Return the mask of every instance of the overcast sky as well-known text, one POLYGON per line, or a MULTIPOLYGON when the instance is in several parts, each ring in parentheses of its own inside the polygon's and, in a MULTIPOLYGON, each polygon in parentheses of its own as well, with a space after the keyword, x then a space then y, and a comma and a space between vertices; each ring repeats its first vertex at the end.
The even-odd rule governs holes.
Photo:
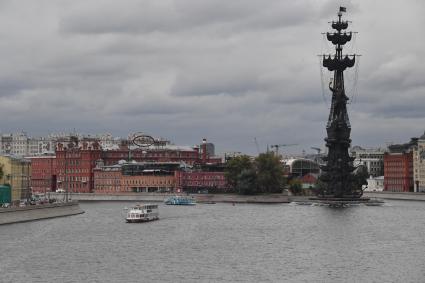
MULTIPOLYGON (((126 136, 130 133, 142 131, 151 135, 167 138, 177 144, 190 145, 199 143, 204 137, 215 144, 217 152, 238 151, 256 155, 255 137, 262 152, 268 144, 300 144, 284 149, 289 152, 314 152, 309 147, 323 147, 330 99, 328 90, 323 97, 318 54, 332 52, 320 32, 330 31, 328 21, 333 20, 340 5, 348 7, 344 18, 352 21, 351 30, 359 32, 346 52, 360 54, 357 88, 353 87, 356 75, 355 68, 346 74, 346 87, 353 102, 349 106, 353 145, 375 146, 408 141, 411 137, 421 135, 425 129, 425 37, 423 31, 425 24, 425 2, 420 0, 342 1, 295 0, 279 1, 249 0, 137 0, 121 1, 73 0, 0 1, 0 132, 6 133, 24 130, 34 136, 75 130, 84 133, 111 133, 115 136, 126 136)), ((331 74, 323 72, 325 86, 331 74)))

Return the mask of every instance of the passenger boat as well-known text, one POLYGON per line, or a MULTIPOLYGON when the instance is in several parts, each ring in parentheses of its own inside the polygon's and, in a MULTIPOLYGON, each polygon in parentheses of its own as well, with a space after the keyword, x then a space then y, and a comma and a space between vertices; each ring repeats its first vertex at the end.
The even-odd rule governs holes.
POLYGON ((126 222, 130 223, 145 222, 149 221, 158 220, 159 218, 158 205, 156 204, 139 204, 129 209, 126 216, 126 222))
POLYGON ((164 203, 168 205, 195 205, 196 203, 195 199, 193 197, 185 196, 172 196, 165 200, 164 203))

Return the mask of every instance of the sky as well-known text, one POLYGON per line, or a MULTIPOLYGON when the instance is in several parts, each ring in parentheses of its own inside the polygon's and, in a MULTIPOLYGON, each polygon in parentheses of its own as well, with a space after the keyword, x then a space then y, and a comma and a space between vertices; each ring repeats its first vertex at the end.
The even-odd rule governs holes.
POLYGON ((215 144, 216 152, 239 152, 257 155, 256 139, 261 153, 271 144, 298 144, 280 148, 287 153, 314 152, 311 147, 324 147, 325 129, 329 111, 330 92, 322 87, 327 85, 332 74, 321 70, 318 54, 334 52, 321 33, 331 31, 328 21, 335 20, 340 5, 347 8, 344 18, 352 22, 348 30, 358 32, 345 50, 350 54, 361 54, 358 65, 345 74, 347 94, 351 99, 348 108, 352 129, 352 145, 374 147, 409 141, 411 137, 423 135, 425 128, 425 37, 422 30, 425 25, 425 1, 413 0, 342 1, 298 0, 267 1, 261 0, 127 0, 121 1, 75 0, 0 1, 0 133, 24 131, 35 137, 54 132, 108 133, 125 137, 130 133, 139 132, 168 139, 179 145, 197 145, 204 138, 215 144))

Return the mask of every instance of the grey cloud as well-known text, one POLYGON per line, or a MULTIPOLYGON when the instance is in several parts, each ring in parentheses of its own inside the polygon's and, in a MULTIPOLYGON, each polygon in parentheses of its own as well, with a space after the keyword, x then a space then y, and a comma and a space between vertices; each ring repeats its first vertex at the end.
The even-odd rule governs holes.
POLYGON ((239 95, 245 94, 248 92, 257 90, 258 86, 258 79, 254 76, 250 75, 244 76, 240 73, 236 73, 232 76, 227 72, 217 72, 205 71, 205 73, 191 76, 188 74, 183 74, 177 77, 176 82, 171 91, 171 95, 182 96, 191 96, 214 95, 220 94, 239 95))
POLYGON ((17 78, 6 78, 2 77, 4 78, 0 78, 0 97, 11 96, 15 95, 26 89, 33 87, 33 84, 30 83, 17 78))
MULTIPOLYGON (((301 143, 295 150, 322 145, 329 105, 323 103, 317 55, 321 50, 321 33, 329 30, 328 21, 333 20, 340 5, 348 7, 346 18, 353 21, 352 26, 359 34, 355 51, 362 54, 357 95, 354 103, 349 106, 353 137, 356 144, 371 145, 380 144, 403 135, 413 136, 415 131, 422 134, 425 118, 422 114, 425 69, 421 64, 425 42, 412 27, 423 26, 424 4, 412 0, 407 4, 392 0, 383 4, 371 1, 266 1, 254 0, 244 1, 182 0, 98 2, 100 1, 51 1, 44 5, 15 2, 1 3, 0 16, 4 24, 0 26, 3 39, 0 49, 3 60, 0 66, 0 114, 14 119, 1 119, 0 130, 4 132, 22 128, 33 135, 76 128, 83 132, 106 131, 125 136, 132 131, 142 131, 172 139, 175 143, 192 144, 204 136, 216 143, 218 151, 232 150, 256 153, 253 137, 257 137, 264 149, 267 143, 301 143), (400 131, 392 130, 391 126, 398 127, 400 131)), ((347 72, 347 90, 350 76, 347 72)))
POLYGON ((405 92, 414 89, 425 87, 425 81, 422 76, 425 72, 425 66, 421 63, 421 59, 425 54, 421 54, 411 55, 407 56, 403 54, 396 54, 392 57, 388 58, 379 65, 372 69, 370 74, 364 82, 372 89, 378 89, 382 91, 401 91, 405 92))
POLYGON ((279 27, 296 25, 311 20, 315 16, 314 1, 305 0, 299 1, 271 2, 267 3, 258 0, 216 1, 204 1, 182 0, 180 1, 135 1, 125 5, 121 3, 111 3, 100 6, 83 6, 75 10, 61 21, 61 30, 65 32, 88 34, 117 33, 146 33, 158 31, 163 32, 172 32, 197 29, 215 25, 220 26, 232 26, 236 29, 249 29, 279 27))

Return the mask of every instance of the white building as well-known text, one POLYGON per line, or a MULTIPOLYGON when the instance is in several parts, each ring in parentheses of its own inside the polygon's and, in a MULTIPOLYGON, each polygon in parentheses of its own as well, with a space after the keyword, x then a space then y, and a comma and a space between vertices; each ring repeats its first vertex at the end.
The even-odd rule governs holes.
POLYGON ((48 138, 42 137, 36 137, 36 138, 28 136, 26 132, 21 132, 12 134, 2 135, 1 140, 1 145, 0 149, 2 154, 9 154, 17 156, 33 156, 48 153, 54 152, 54 141, 48 138))
POLYGON ((376 177, 371 177, 367 179, 367 185, 364 189, 364 191, 370 191, 368 192, 379 191, 383 191, 384 187, 384 176, 380 176, 376 177))
POLYGON ((24 132, 20 132, 22 133, 18 133, 12 134, 12 140, 10 153, 13 155, 19 156, 23 156, 28 155, 28 138, 26 133, 24 132))
POLYGON ((3 134, 1 135, 0 144, 0 153, 3 154, 11 154, 11 150, 12 136, 11 134, 3 134))
POLYGON ((381 148, 363 148, 356 146, 350 149, 351 155, 355 158, 354 162, 354 166, 363 165, 367 167, 369 174, 374 177, 380 176, 384 176, 384 154, 387 149, 381 148))
MULTIPOLYGON (((18 132, 20 133, 8 134, 2 134, 0 138, 0 154, 8 154, 18 156, 33 156, 54 153, 56 148, 57 143, 66 140, 70 140, 71 134, 62 133, 50 134, 46 137, 29 137, 26 132, 18 132)), ((113 138, 111 134, 104 134, 96 135, 93 137, 80 134, 72 134, 72 136, 76 136, 80 140, 87 138, 91 138, 98 139, 103 149, 104 148, 113 148, 120 144, 122 139, 120 138, 113 138)))
POLYGON ((414 187, 414 191, 417 192, 425 192, 425 133, 420 137, 419 138, 417 144, 417 146, 413 148, 413 167, 414 187))

